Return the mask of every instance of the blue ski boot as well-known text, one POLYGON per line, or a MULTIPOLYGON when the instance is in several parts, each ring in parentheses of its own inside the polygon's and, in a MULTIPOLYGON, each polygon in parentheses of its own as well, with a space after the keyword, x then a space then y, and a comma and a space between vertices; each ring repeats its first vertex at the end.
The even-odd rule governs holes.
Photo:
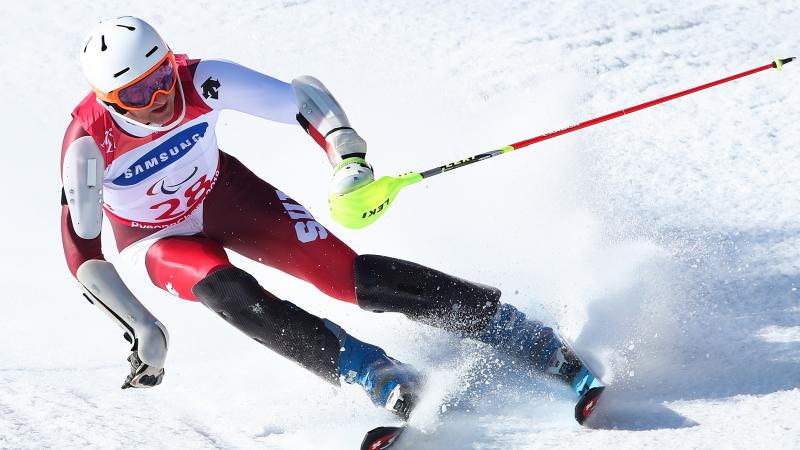
POLYGON ((508 304, 500 304, 494 317, 484 330, 477 335, 477 339, 502 352, 530 362, 535 370, 549 374, 567 383, 580 399, 576 408, 576 418, 580 424, 588 417, 604 387, 602 383, 585 365, 563 339, 558 336, 552 328, 544 326, 541 322, 527 319, 525 314, 508 304))
POLYGON ((404 420, 408 420, 410 414, 416 402, 416 393, 421 381, 421 376, 414 368, 407 364, 402 363, 388 356, 382 348, 361 341, 346 333, 342 340, 342 351, 340 352, 339 369, 340 376, 349 384, 357 384, 363 387, 373 403, 392 412, 404 420))

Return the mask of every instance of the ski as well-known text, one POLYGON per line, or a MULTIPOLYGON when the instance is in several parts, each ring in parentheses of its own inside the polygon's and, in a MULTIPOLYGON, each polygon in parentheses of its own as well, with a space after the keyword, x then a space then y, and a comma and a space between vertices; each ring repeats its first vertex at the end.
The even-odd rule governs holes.
POLYGON ((583 425, 593 411, 598 399, 605 388, 604 386, 599 386, 588 389, 579 399, 575 407, 575 419, 579 424, 583 425))
POLYGON ((407 429, 408 425, 399 426, 378 427, 366 433, 361 445, 360 450, 382 450, 391 448, 398 440, 403 432, 407 429))
POLYGON ((606 387, 583 360, 579 358, 569 342, 559 336, 562 347, 554 359, 554 364, 546 371, 552 374, 563 378, 569 373, 568 383, 578 398, 575 408, 575 418, 578 423, 583 425, 592 413, 600 396, 606 387))
MULTIPOLYGON (((598 400, 606 387, 583 366, 577 380, 572 387, 580 395, 574 409, 575 418, 578 423, 583 425, 592 413, 596 405, 598 400)), ((403 434, 409 427, 409 424, 398 426, 386 426, 378 427, 367 432, 361 444, 360 450, 384 450, 392 448, 400 441, 403 434)))
MULTIPOLYGON (((596 407, 599 398, 605 389, 605 385, 600 380, 582 359, 578 357, 570 342, 558 335, 561 346, 553 355, 544 372, 564 382, 577 397, 577 401, 574 408, 574 416, 579 425, 584 425, 596 407)), ((400 426, 384 426, 373 429, 366 433, 361 445, 361 450, 383 450, 392 448, 400 441, 403 434, 409 427, 408 423, 400 426)))

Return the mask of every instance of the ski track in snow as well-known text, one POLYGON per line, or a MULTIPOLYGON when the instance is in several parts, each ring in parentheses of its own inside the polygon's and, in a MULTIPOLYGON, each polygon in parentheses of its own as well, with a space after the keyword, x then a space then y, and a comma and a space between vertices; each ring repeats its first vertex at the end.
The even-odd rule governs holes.
MULTIPOLYGON (((414 1, 398 3, 309 1, 199 3, 142 1, 119 8, 115 2, 18 2, 8 5, 1 30, 5 153, 3 251, 0 345, 0 448, 355 448, 366 430, 392 421, 352 385, 334 389, 250 341, 198 305, 175 300, 150 285, 146 277, 121 269, 134 291, 171 331, 171 348, 164 385, 148 390, 119 390, 126 373, 127 348, 118 329, 81 298, 64 265, 59 242, 58 151, 69 112, 87 91, 75 52, 84 33, 102 17, 133 13, 153 22, 176 51, 237 61, 285 80, 311 73, 329 85, 368 144, 378 175, 425 169, 758 66, 776 57, 800 56, 800 5, 795 1, 488 2, 414 1)), ((503 289, 505 300, 559 327, 592 362, 610 385, 588 429, 573 423, 571 400, 544 380, 521 376, 509 362, 478 346, 388 314, 376 316, 329 299, 300 282, 240 258, 232 258, 275 293, 432 373, 430 392, 414 420, 425 431, 413 448, 799 448, 798 404, 800 400, 800 194, 799 62, 778 71, 765 72, 422 183, 403 192, 385 217, 364 231, 343 230, 328 219, 325 193, 330 170, 320 152, 297 128, 268 123, 236 113, 223 113, 218 128, 220 145, 304 205, 356 250, 409 259, 503 289), (456 392, 465 402, 445 420, 436 419, 437 398, 456 392)), ((117 262, 110 230, 105 231, 106 257, 117 262)))

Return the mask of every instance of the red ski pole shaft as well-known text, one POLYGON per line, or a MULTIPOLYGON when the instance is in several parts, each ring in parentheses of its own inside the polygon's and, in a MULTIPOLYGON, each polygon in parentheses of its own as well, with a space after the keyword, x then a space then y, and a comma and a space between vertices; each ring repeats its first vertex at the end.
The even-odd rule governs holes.
POLYGON ((753 74, 776 67, 776 63, 775 62, 721 79, 656 99, 627 108, 586 121, 582 122, 563 129, 548 133, 512 144, 511 146, 517 149, 588 127, 607 121, 681 97, 703 90, 753 74))
POLYGON ((681 97, 747 76, 773 68, 780 70, 782 66, 796 59, 792 57, 784 59, 777 59, 771 63, 715 81, 672 94, 582 122, 554 131, 550 132, 503 147, 499 149, 473 156, 459 161, 421 172, 422 177, 426 178, 515 150, 582 129, 604 122, 681 97))

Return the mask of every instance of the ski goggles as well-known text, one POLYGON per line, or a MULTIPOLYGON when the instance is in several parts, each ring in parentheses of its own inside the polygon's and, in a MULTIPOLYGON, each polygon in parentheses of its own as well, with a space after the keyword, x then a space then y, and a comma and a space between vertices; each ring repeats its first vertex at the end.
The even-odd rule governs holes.
POLYGON ((169 94, 175 87, 177 80, 177 66, 172 52, 168 52, 160 62, 139 77, 118 89, 107 94, 97 93, 101 100, 114 103, 128 110, 142 110, 152 107, 158 93, 169 94))

